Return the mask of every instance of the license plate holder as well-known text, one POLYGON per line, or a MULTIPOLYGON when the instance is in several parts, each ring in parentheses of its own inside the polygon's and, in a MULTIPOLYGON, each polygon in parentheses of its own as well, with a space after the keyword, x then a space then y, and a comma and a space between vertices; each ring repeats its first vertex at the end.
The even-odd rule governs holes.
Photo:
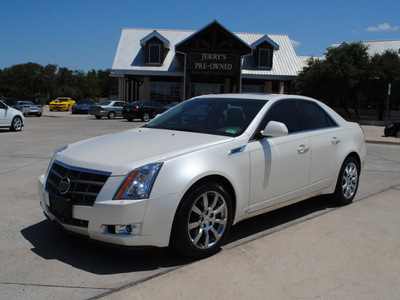
POLYGON ((51 195, 50 198, 50 212, 64 223, 70 223, 70 222, 72 218, 72 201, 69 199, 60 197, 55 195, 51 195))

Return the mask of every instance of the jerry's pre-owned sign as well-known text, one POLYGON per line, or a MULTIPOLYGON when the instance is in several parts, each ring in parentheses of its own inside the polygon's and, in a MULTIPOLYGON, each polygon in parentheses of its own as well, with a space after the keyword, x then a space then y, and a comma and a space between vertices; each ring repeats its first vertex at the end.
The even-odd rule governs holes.
POLYGON ((198 70, 210 70, 231 71, 235 71, 237 68, 237 62, 236 64, 237 56, 234 54, 227 54, 205 53, 190 53, 190 68, 198 70))

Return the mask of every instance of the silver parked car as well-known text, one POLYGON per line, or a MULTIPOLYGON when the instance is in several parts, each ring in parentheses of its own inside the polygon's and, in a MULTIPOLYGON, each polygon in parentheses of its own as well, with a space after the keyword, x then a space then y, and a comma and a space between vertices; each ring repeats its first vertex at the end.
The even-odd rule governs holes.
POLYGON ((122 111, 125 106, 128 106, 128 103, 123 101, 113 100, 107 100, 105 101, 100 102, 97 104, 89 107, 89 115, 93 115, 97 118, 95 119, 100 119, 103 117, 108 117, 109 119, 113 119, 116 117, 122 117, 122 111))
POLYGON ((17 109, 21 111, 25 116, 28 115, 34 115, 38 117, 41 117, 43 113, 43 106, 41 105, 37 105, 34 103, 30 101, 17 101, 12 107, 17 109))

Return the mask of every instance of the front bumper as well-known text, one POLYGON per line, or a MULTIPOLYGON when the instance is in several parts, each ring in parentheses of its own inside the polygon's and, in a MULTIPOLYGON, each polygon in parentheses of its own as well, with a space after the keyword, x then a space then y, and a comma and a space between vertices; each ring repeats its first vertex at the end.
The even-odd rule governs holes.
POLYGON ((43 174, 38 181, 38 189, 41 207, 49 219, 60 224, 65 230, 89 237, 90 238, 102 242, 126 246, 145 246, 168 247, 174 215, 179 197, 177 194, 160 197, 141 200, 106 200, 96 201, 93 206, 72 205, 72 216, 74 220, 79 220, 74 225, 62 223, 51 211, 50 206, 50 196, 45 190, 45 178, 43 174))
POLYGON ((54 105, 50 104, 49 107, 50 110, 68 110, 68 105, 54 105))

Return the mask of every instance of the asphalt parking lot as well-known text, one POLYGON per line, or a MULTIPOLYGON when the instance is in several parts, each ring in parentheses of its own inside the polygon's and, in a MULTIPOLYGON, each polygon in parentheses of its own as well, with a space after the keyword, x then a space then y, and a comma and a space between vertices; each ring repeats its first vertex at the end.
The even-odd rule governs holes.
POLYGON ((249 298, 300 299, 332 298, 337 299, 396 299, 400 293, 400 260, 397 253, 400 246, 400 238, 398 234, 400 209, 400 148, 395 138, 379 141, 380 128, 373 127, 364 129, 371 141, 367 146, 368 155, 362 171, 359 191, 354 204, 339 209, 324 198, 315 198, 240 223, 233 228, 228 241, 220 253, 208 259, 196 262, 190 261, 165 249, 136 250, 107 247, 66 234, 45 219, 39 206, 37 194, 37 177, 44 173, 55 149, 70 143, 95 136, 111 133, 142 125, 142 122, 128 122, 122 119, 108 120, 97 120, 92 116, 46 111, 42 118, 28 117, 22 132, 0 131, 0 224, 3 229, 0 233, 0 299, 85 299, 105 297, 111 299, 182 299, 206 297, 229 297, 235 299, 249 298), (379 137, 369 137, 371 131, 379 137))

